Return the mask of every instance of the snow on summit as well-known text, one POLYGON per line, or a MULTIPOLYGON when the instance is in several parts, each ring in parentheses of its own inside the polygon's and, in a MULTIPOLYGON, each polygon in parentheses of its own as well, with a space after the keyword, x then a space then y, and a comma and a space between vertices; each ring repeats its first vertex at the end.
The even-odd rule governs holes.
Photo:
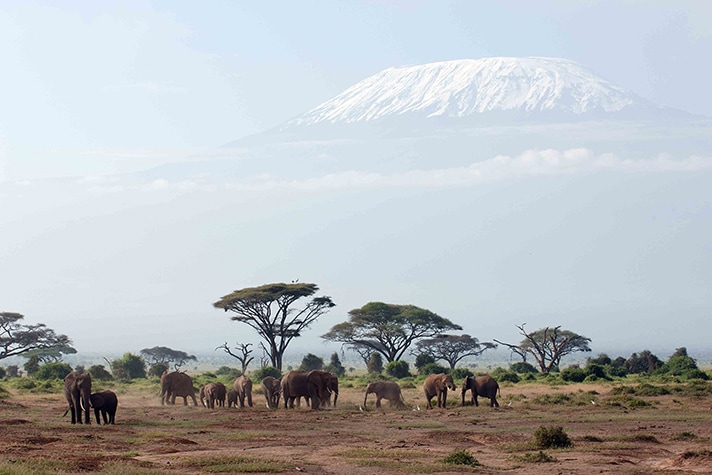
POLYGON ((579 115, 591 113, 615 113, 637 106, 645 106, 643 99, 599 77, 572 61, 555 58, 532 57, 520 58, 494 57, 481 59, 445 61, 415 66, 392 67, 366 78, 330 100, 318 106, 301 116, 286 123, 284 127, 325 123, 352 123, 373 121, 407 115, 429 118, 439 117, 458 118, 471 117, 478 114, 512 112, 531 114, 552 112, 579 115))

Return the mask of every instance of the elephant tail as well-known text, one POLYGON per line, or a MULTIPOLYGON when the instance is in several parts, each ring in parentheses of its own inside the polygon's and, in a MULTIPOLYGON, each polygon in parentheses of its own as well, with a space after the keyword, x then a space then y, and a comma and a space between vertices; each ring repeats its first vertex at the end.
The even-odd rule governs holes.
POLYGON ((70 409, 67 409, 61 417, 66 417, 69 412, 70 409))

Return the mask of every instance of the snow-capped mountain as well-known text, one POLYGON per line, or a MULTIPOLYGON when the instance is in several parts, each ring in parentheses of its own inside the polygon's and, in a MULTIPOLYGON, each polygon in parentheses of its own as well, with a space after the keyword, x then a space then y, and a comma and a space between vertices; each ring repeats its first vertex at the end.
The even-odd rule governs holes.
POLYGON ((285 123, 280 130, 307 125, 361 123, 380 121, 402 117, 425 119, 487 119, 507 117, 517 119, 553 118, 596 119, 602 116, 627 116, 663 110, 638 96, 595 75, 583 67, 571 61, 557 58, 531 57, 520 58, 494 57, 481 59, 446 61, 421 65, 389 68, 363 80, 333 98, 302 115, 285 123))

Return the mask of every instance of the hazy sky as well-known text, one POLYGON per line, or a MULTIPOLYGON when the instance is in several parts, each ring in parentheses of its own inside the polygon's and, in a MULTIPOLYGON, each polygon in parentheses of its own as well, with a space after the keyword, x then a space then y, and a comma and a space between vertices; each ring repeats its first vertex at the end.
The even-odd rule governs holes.
POLYGON ((395 140, 372 147, 335 144, 216 151, 215 147, 275 126, 327 100, 366 77, 391 66, 493 56, 547 56, 568 58, 654 102, 712 118, 712 2, 701 1, 321 1, 247 2, 11 1, 0 2, 0 310, 18 312, 70 336, 80 351, 123 352, 159 345, 192 351, 209 351, 226 341, 259 343, 253 332, 235 324, 210 304, 235 289, 295 279, 317 283, 338 305, 296 345, 321 350, 319 336, 369 300, 421 306, 451 319, 482 340, 518 341, 515 326, 526 321, 529 328, 560 324, 594 339, 594 349, 708 347, 712 307, 712 168, 709 123, 697 129, 592 127, 566 129, 552 143, 534 127, 524 134, 537 145, 522 145, 508 135, 469 137, 460 142, 413 142, 423 161, 417 169, 408 169, 409 144, 395 140), (213 176, 230 175, 219 183, 204 177, 200 166, 213 166, 213 176), (247 177, 250 165, 261 173, 247 177), (149 169, 144 175, 118 175, 149 169), (290 177, 289 166, 303 174, 290 177))
POLYGON ((607 79, 658 103, 712 117, 712 95, 705 93, 712 82, 712 4, 704 0, 576 1, 339 1, 261 2, 119 1, 6 1, 0 5, 0 57, 3 63, 0 86, 0 179, 95 174, 135 170, 224 143, 272 127, 321 103, 360 80, 387 67, 485 56, 552 56, 572 59, 607 79))

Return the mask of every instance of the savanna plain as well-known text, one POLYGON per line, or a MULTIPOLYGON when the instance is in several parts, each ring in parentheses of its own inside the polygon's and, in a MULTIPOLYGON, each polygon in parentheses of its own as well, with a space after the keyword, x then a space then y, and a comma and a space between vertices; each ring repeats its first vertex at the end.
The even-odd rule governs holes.
POLYGON ((71 425, 68 417, 61 417, 67 406, 60 390, 43 392, 7 387, 0 398, 0 474, 28 474, 96 472, 114 474, 239 473, 380 474, 389 473, 574 474, 618 473, 623 474, 712 473, 712 383, 705 381, 647 381, 638 379, 583 383, 541 382, 501 383, 500 407, 492 408, 481 397, 479 407, 461 405, 459 390, 448 394, 448 408, 427 410, 419 382, 402 383, 405 408, 384 407, 376 409, 371 394, 366 408, 362 408, 365 386, 360 378, 342 378, 338 405, 314 411, 307 408, 269 410, 256 383, 253 408, 208 408, 183 405, 179 397, 176 406, 161 406, 158 381, 138 384, 95 382, 93 390, 112 389, 120 399, 115 425, 97 425, 92 416, 92 425, 71 425), (566 436, 570 446, 547 445, 541 430, 566 436))

